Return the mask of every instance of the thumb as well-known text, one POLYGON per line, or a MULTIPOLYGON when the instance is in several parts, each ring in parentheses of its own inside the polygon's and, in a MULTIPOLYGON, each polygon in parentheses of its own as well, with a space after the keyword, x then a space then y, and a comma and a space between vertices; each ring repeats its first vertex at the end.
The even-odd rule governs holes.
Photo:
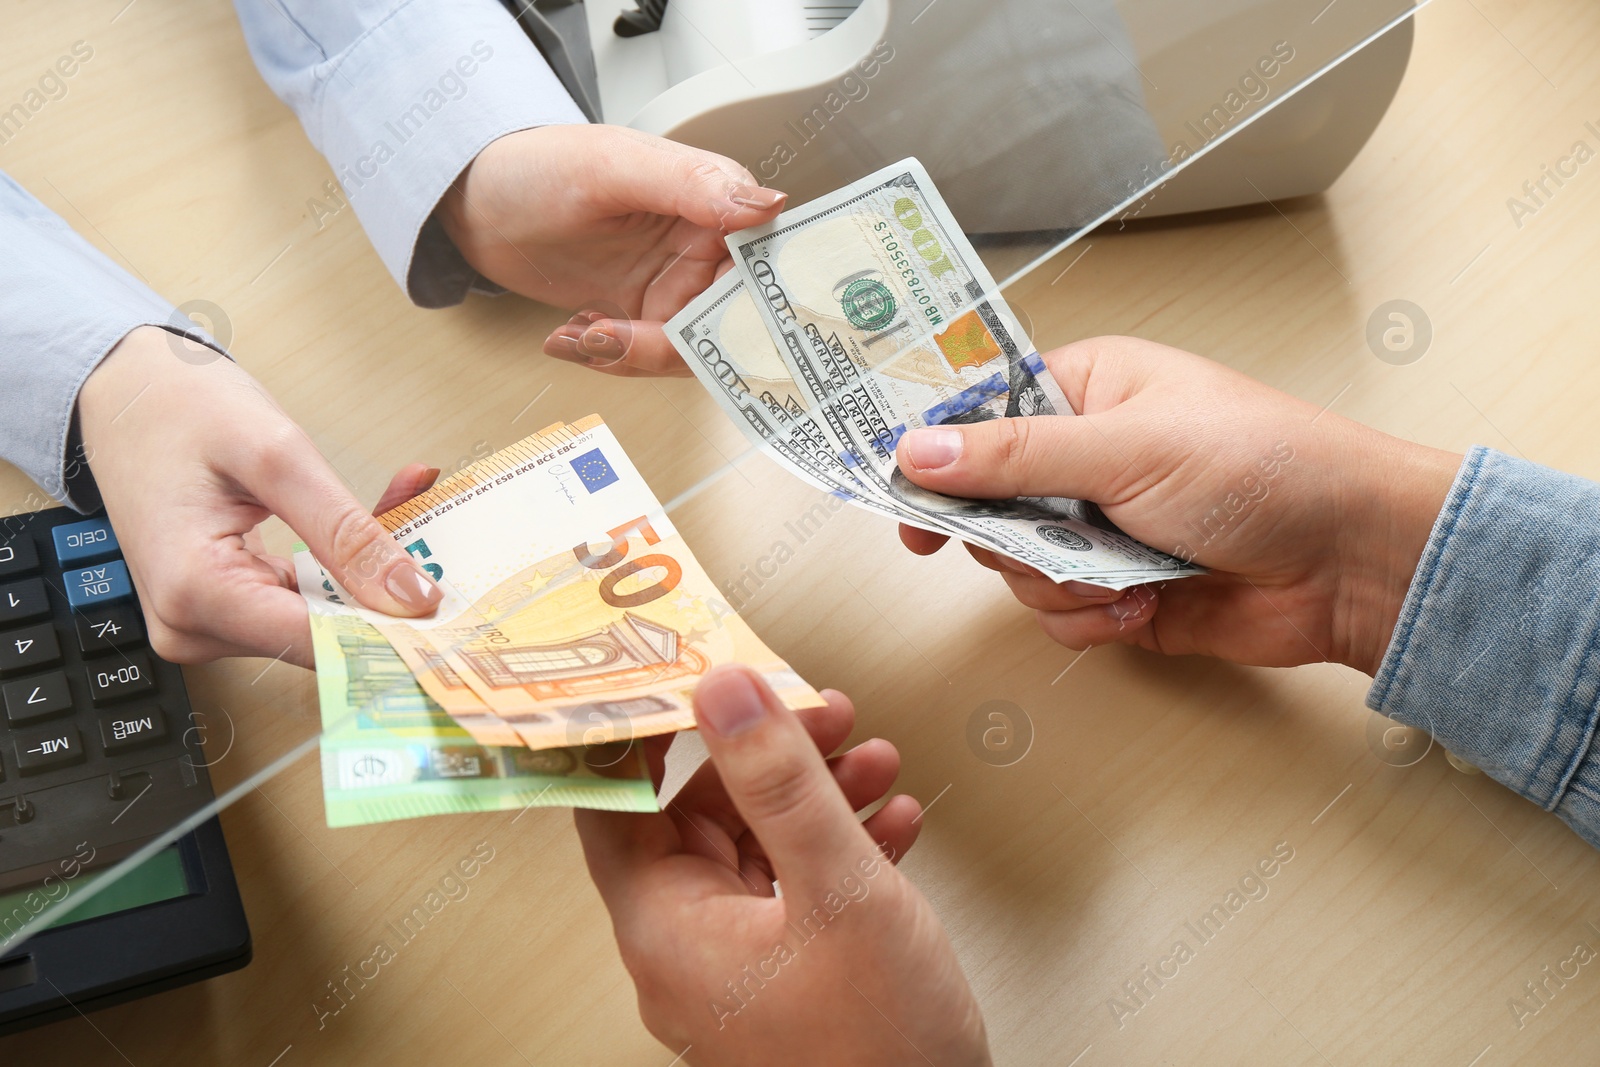
POLYGON ((266 507, 283 519, 307 545, 313 555, 361 605, 377 611, 405 617, 427 614, 440 602, 443 594, 370 512, 362 507, 303 433, 273 454, 259 469, 253 483, 245 486, 266 507))
POLYGON ((396 473, 372 510, 374 515, 380 516, 431 488, 441 473, 440 469, 413 462, 396 473))
POLYGON ((727 157, 645 135, 622 135, 605 170, 614 207, 627 211, 645 211, 656 215, 677 216, 708 229, 729 232, 771 220, 786 202, 786 194, 762 186, 747 169, 727 157))
POLYGON ((1019 496, 1065 497, 1101 501, 1116 499, 1119 486, 1138 471, 1117 442, 1120 421, 1114 412, 1088 416, 1039 416, 996 419, 978 423, 917 428, 904 433, 897 447, 897 463, 906 477, 920 487, 952 496, 975 498, 1009 498, 1019 496))
POLYGON ((878 852, 860 823, 802 722, 755 672, 742 665, 725 665, 710 671, 695 693, 696 717, 712 761, 733 804, 766 853, 780 882, 793 889, 814 888, 837 880, 841 871, 878 852))

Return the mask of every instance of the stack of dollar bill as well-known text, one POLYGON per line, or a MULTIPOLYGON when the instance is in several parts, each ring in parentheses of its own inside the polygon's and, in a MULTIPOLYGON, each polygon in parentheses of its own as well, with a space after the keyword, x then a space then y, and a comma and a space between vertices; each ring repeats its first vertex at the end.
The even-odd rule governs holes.
POLYGON ((667 324, 668 335, 695 374, 752 441, 801 479, 869 510, 990 549, 1033 566, 1056 581, 1072 579, 1115 589, 1202 573, 1202 569, 1142 544, 1120 531, 1090 504, 1060 498, 958 499, 922 490, 904 478, 895 461, 895 446, 905 430, 929 425, 970 423, 1002 417, 1073 414, 1069 404, 919 162, 909 158, 780 216, 771 223, 728 236, 735 267, 667 324))
POLYGON ((720 596, 605 423, 594 415, 573 424, 556 424, 464 469, 378 520, 439 584, 445 599, 428 619, 400 619, 363 609, 302 547, 294 555, 298 584, 310 607, 323 725, 323 775, 329 825, 347 825, 446 812, 496 810, 536 805, 655 811, 655 794, 635 739, 693 727, 692 694, 701 677, 717 664, 739 661, 761 672, 791 708, 819 707, 822 698, 764 645, 720 596))

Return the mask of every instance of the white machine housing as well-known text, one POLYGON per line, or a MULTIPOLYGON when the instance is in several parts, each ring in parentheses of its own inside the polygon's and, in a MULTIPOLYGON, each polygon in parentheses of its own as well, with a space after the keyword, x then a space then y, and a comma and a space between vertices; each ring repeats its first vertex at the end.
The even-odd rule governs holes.
MULTIPOLYGON (((624 40, 611 33, 611 22, 630 0, 586 0, 603 119, 728 155, 800 203, 908 154, 920 157, 969 233, 999 233, 1079 228, 1153 179, 1180 139, 1198 143, 1193 123, 1226 88, 1219 71, 1252 73, 1248 57, 1259 52, 1270 64, 1270 26, 1306 23, 1293 0, 1156 0, 1120 4, 1105 0, 905 0, 670 0, 660 31, 624 40), (1147 110, 1144 103, 1161 84, 1196 96, 1188 110, 1168 97, 1147 110)), ((1414 31, 1407 18, 1196 161, 1138 207, 1140 217, 1170 215, 1315 194, 1329 187, 1367 141, 1395 95, 1409 59, 1414 31)))

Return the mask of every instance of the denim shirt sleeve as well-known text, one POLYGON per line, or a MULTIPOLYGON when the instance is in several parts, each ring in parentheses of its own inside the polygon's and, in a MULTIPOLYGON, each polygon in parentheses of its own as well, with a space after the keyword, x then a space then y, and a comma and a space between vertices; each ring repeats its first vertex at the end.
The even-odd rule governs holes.
POLYGON ((459 304, 474 285, 487 285, 451 244, 433 212, 450 185, 486 145, 506 134, 536 126, 587 121, 525 33, 497 0, 234 0, 247 44, 259 71, 275 93, 294 110, 312 143, 328 159, 338 182, 386 267, 415 303, 428 308, 459 304))
POLYGON ((81 386, 104 357, 128 332, 143 325, 160 326, 222 351, 220 347, 166 301, 105 256, 7 175, 0 174, 0 325, 0 456, 18 467, 50 495, 82 511, 96 510, 101 502, 76 434, 75 405, 81 386))
POLYGON ((1439 742, 1516 792, 1558 815, 1588 842, 1600 848, 1600 760, 1593 751, 1600 677, 1600 485, 1483 448, 1474 448, 1465 458, 1421 558, 1389 645, 1366 704, 1394 720, 1429 731, 1439 742))

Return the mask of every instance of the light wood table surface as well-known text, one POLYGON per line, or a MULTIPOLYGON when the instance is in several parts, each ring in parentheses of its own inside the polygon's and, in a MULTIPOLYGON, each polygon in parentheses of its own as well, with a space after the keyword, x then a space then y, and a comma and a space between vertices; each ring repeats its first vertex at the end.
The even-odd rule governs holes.
MULTIPOLYGON (((674 512, 700 559, 724 582, 787 542, 794 557, 748 601, 747 618, 807 679, 851 692, 862 711, 857 737, 888 736, 905 756, 899 787, 932 804, 906 869, 937 906, 983 1004, 998 1062, 1009 1064, 1490 1064, 1600 1062, 1600 974, 1590 965, 1519 1029, 1507 1002, 1583 942, 1600 948, 1600 858, 1560 823, 1487 779, 1454 771, 1436 747, 1411 767, 1386 764, 1370 744, 1365 677, 1333 665, 1270 671, 1100 647, 1080 657, 1049 642, 991 576, 954 551, 924 561, 901 551, 889 525, 847 508, 802 543, 787 527, 816 501, 810 491, 756 459, 674 512), (968 719, 988 701, 1007 701, 1035 732, 1028 755, 1007 768, 981 762, 967 743, 968 719), (1275 848, 1294 857, 1205 945, 1183 933, 1275 848), (1108 1002, 1185 936, 1196 956, 1131 1015, 1116 1018, 1108 1002)), ((1456 450, 1479 442, 1597 478, 1595 329, 1600 162, 1590 164, 1518 228, 1505 203, 1600 121, 1600 8, 1587 0, 1442 0, 1421 14, 1414 58, 1394 108, 1356 162, 1326 196, 1095 235, 1071 273, 1050 285, 1076 248, 1015 289, 1042 348, 1099 332, 1135 333, 1213 356, 1295 394, 1398 434, 1456 450), (1427 356, 1406 367, 1379 362, 1364 342, 1369 313, 1396 297, 1420 304, 1435 330, 1427 356)), ((618 381, 546 359, 537 347, 558 313, 520 299, 478 300, 440 313, 413 309, 386 275, 349 210, 317 226, 309 208, 331 171, 254 73, 228 3, 7 0, 0 49, 0 105, 9 105, 79 39, 95 50, 69 87, 0 148, 0 167, 173 302, 204 298, 225 309, 237 358, 267 385, 365 499, 374 499, 394 467, 419 459, 450 469, 556 419, 602 412, 663 500, 677 496, 746 448, 694 381, 618 381)), ((255 936, 255 962, 240 973, 0 1041, 0 1064, 41 1064, 630 1064, 665 1067, 675 1056, 646 1034, 565 811, 441 818, 332 832, 324 826, 316 759, 307 755, 222 815, 255 936), (480 841, 495 852, 471 888, 319 1031, 314 1001, 480 841)), ((194 706, 212 716, 214 778, 225 789, 315 735, 317 714, 311 675, 263 660, 188 669, 194 706)), ((22 506, 32 486, 11 469, 0 473, 0 505, 22 506)))

